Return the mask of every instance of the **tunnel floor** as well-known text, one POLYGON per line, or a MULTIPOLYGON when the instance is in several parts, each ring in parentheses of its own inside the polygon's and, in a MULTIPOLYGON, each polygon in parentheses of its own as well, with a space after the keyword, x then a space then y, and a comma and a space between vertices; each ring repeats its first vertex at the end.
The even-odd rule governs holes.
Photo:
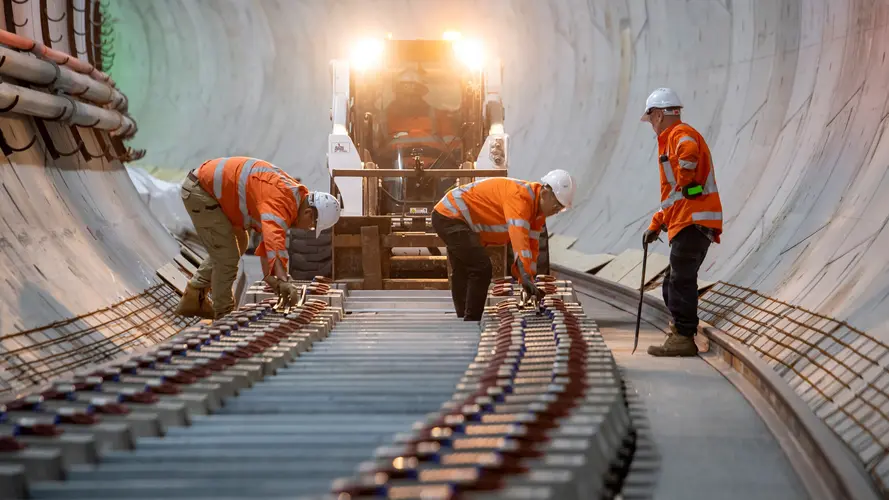
POLYGON ((645 433, 654 454, 647 467, 637 469, 626 481, 636 493, 629 491, 625 498, 687 499, 691 498, 734 499, 804 499, 809 497, 802 483, 773 435, 751 405, 720 373, 700 358, 657 358, 646 354, 647 346, 661 344, 665 334, 646 322, 642 323, 639 345, 635 354, 631 354, 635 324, 635 316, 591 296, 577 293, 586 313, 595 319, 627 382, 628 399, 644 411, 645 433))

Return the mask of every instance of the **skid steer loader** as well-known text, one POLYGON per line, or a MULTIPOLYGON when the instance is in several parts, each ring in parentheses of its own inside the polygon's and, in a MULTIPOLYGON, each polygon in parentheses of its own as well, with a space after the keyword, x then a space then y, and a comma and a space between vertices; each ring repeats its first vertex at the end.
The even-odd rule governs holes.
MULTIPOLYGON (((439 40, 363 40, 357 44, 351 58, 331 61, 333 97, 331 112, 332 128, 328 141, 328 167, 331 177, 331 192, 341 196, 344 212, 332 231, 332 278, 355 289, 448 289, 448 265, 444 245, 431 228, 430 216, 434 205, 454 186, 487 177, 508 175, 508 137, 504 128, 504 106, 501 98, 502 66, 498 59, 485 57, 482 44, 451 33, 439 40)), ((509 274, 507 247, 489 247, 495 277, 509 274)))

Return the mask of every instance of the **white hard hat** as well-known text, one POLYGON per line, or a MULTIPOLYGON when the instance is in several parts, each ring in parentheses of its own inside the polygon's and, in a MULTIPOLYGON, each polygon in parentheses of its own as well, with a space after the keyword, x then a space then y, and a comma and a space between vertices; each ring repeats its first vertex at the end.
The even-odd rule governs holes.
POLYGON ((647 97, 645 110, 641 118, 641 121, 648 121, 648 115, 651 109, 656 108, 672 108, 676 107, 681 108, 683 107, 679 98, 676 92, 669 88, 657 88, 647 97))
POLYGON ((572 207, 573 199, 576 189, 576 185, 574 180, 568 172, 560 169, 552 170, 540 179, 542 183, 551 187, 557 200, 567 209, 572 207))
POLYGON ((317 238, 322 231, 331 227, 338 221, 341 211, 341 207, 337 199, 329 193, 315 191, 309 193, 307 200, 308 205, 316 209, 317 213, 317 218, 315 226, 316 234, 317 238))

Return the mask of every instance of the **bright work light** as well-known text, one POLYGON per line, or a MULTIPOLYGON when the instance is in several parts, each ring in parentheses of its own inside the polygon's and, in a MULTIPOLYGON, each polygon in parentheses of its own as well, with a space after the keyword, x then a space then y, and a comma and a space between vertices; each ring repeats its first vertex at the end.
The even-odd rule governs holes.
POLYGON ((471 70, 475 71, 479 71, 483 69, 485 62, 485 55, 484 48, 481 42, 477 40, 468 40, 458 39, 453 42, 453 48, 455 56, 459 60, 471 70))
POLYGON ((354 68, 361 71, 377 66, 381 62, 384 49, 384 42, 381 40, 368 38, 357 42, 353 47, 350 59, 351 65, 354 68))

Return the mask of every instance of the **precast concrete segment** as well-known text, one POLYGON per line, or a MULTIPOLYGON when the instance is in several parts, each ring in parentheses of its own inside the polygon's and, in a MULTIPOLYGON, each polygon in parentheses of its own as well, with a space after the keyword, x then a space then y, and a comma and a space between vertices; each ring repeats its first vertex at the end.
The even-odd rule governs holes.
MULTIPOLYGON (((78 153, 52 160, 49 146, 37 131, 34 119, 7 112, 0 121, 5 163, 0 174, 0 211, 4 228, 0 241, 0 272, 6 279, 0 298, 0 330, 3 336, 84 314, 137 294, 158 282, 154 272, 177 252, 175 242, 164 229, 143 207, 126 172, 118 161, 110 161, 104 156, 110 144, 107 132, 83 127, 78 129, 83 150, 91 157, 78 153)), ((2 14, 6 27, 32 40, 43 40, 41 12, 64 19, 70 2, 55 2, 43 12, 40 2, 12 2, 2 14), (4 19, 11 14, 15 20, 4 19)), ((70 34, 86 32, 86 19, 80 14, 71 19, 51 23, 52 48, 78 56, 70 34)), ((44 123, 53 147, 60 152, 77 152, 79 146, 68 123, 48 120, 44 123)), ((0 351, 13 351, 37 342, 53 339, 62 332, 48 330, 36 339, 20 338, 3 339, 0 351)), ((100 340, 101 333, 82 340, 88 343, 100 340)), ((29 382, 8 381, 8 385, 18 388, 29 382)), ((6 382, 10 375, 0 370, 0 380, 6 382)), ((79 36, 79 49, 83 52, 85 37, 79 36)), ((145 311, 151 316, 161 311, 145 311)), ((26 353, 22 361, 31 361, 26 353)), ((74 79, 89 78, 78 74, 74 79)), ((35 63, 47 67, 50 63, 35 63)))
POLYGON ((454 394, 435 412, 415 423, 410 431, 397 434, 391 443, 377 449, 372 459, 361 464, 355 476, 335 481, 331 498, 456 498, 486 498, 584 499, 613 496, 618 490, 631 456, 633 436, 618 370, 594 323, 572 299, 575 295, 567 284, 541 275, 537 285, 549 292, 541 310, 519 304, 514 296, 519 288, 503 280, 497 280, 490 293, 477 354, 462 376, 454 394))
MULTIPOLYGON (((335 477, 343 475, 400 431, 410 430, 410 425, 448 400, 477 350, 479 334, 478 324, 459 321, 452 312, 418 313, 408 310, 396 313, 349 312, 350 299, 346 300, 346 313, 331 331, 308 333, 316 322, 305 317, 303 326, 272 345, 268 341, 281 316, 260 316, 250 310, 232 313, 233 321, 218 321, 209 327, 195 328, 158 347, 163 352, 216 353, 215 345, 236 357, 265 341, 267 349, 254 352, 254 358, 239 358, 244 363, 261 356, 266 366, 274 363, 271 354, 285 350, 291 341, 312 340, 293 360, 258 380, 206 416, 190 410, 189 425, 168 428, 163 436, 139 438, 134 451, 113 451, 105 454, 98 463, 72 466, 64 483, 35 483, 31 488, 33 498, 247 498, 323 494, 335 477), (313 375, 313 368, 331 369, 331 378, 313 375), (374 375, 367 372, 376 365, 391 368, 374 375)), ((450 301, 447 291, 415 300, 417 311, 426 309, 424 302, 450 301)), ((310 294, 310 301, 324 311, 330 298, 310 294)), ((134 368, 148 360, 140 358, 124 365, 134 368)), ((118 374, 114 369, 98 375, 118 374)))
MULTIPOLYGON (((641 235, 659 204, 656 140, 648 124, 638 122, 648 93, 661 85, 676 88, 685 106, 683 117, 703 134, 712 151, 726 229, 722 243, 711 248, 702 276, 753 287, 791 303, 845 319, 865 330, 887 333, 886 223, 889 205, 885 198, 889 134, 885 134, 889 78, 889 1, 805 0, 684 2, 680 0, 488 0, 266 1, 252 4, 235 0, 150 2, 127 0, 109 6, 120 21, 114 45, 118 56, 111 72, 131 99, 131 109, 142 127, 134 143, 148 149, 147 162, 186 169, 213 155, 246 152, 270 160, 308 181, 310 188, 327 188, 324 141, 329 130, 329 59, 349 56, 348 43, 362 35, 437 38, 447 29, 484 37, 491 53, 503 57, 507 132, 511 134, 510 175, 535 180, 556 164, 575 175, 579 185, 574 209, 550 219, 550 232, 577 239, 572 249, 591 254, 639 248, 641 235), (169 117, 194 116, 196 123, 169 117)), ((657 242, 651 251, 667 254, 666 244, 657 242)))
MULTIPOLYGON (((48 164, 45 147, 39 138, 34 147, 9 157, 0 172, 0 211, 5 229, 0 239, 0 271, 10 281, 0 294, 0 330, 5 335, 66 319, 105 307, 126 297, 136 295, 158 282, 154 271, 178 253, 175 242, 159 223, 145 210, 124 168, 119 163, 97 158, 87 162, 80 156, 63 157, 48 164)), ((38 133, 31 119, 10 116, 0 119, 0 127, 6 139, 16 146, 22 146, 38 133)), ((77 147, 67 127, 47 121, 46 126, 59 150, 69 151, 77 147)), ((3 350, 12 351, 30 345, 29 339, 11 338, 3 341, 3 350)), ((88 149, 97 153, 101 148, 92 133, 84 132, 81 136, 88 149)), ((45 340, 53 338, 57 333, 49 330, 45 340)))

